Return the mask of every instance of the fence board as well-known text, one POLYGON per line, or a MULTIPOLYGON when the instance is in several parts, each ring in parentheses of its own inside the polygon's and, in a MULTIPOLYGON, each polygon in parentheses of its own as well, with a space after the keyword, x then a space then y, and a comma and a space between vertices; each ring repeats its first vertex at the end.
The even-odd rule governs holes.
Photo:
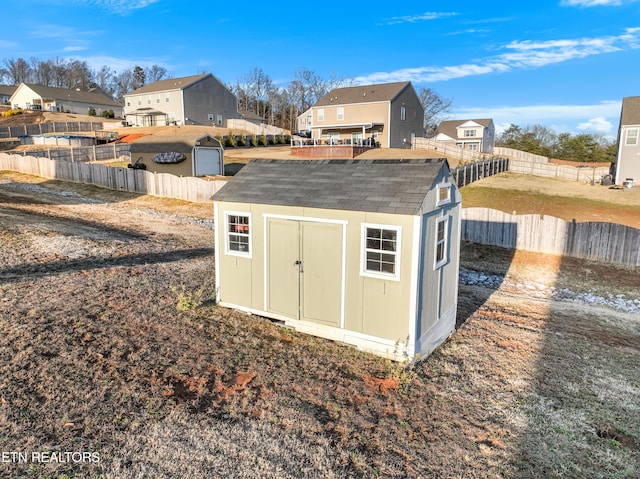
POLYGON ((640 266, 640 229, 614 223, 594 222, 576 223, 545 215, 515 215, 487 208, 463 208, 461 239, 466 241, 537 252, 575 257, 593 261, 605 262, 634 267, 640 266))
POLYGON ((110 189, 163 197, 167 197, 196 202, 205 202, 210 201, 212 195, 225 185, 227 181, 217 180, 210 181, 193 177, 178 177, 167 173, 157 174, 144 170, 115 167, 109 167, 102 165, 51 159, 42 157, 14 155, 0 153, 0 170, 6 170, 15 171, 45 178, 89 184, 110 189))

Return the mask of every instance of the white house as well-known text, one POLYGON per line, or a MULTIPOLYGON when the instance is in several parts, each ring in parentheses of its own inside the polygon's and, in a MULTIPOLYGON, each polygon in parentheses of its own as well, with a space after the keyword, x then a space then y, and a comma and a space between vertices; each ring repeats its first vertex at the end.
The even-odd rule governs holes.
POLYGON ((495 143, 495 127, 492 119, 477 119, 473 120, 456 120, 444 121, 439 123, 434 140, 447 143, 454 143, 461 148, 484 153, 492 153, 495 143))
POLYGON ((15 108, 29 110, 73 113, 87 115, 91 110, 95 111, 95 115, 99 117, 106 111, 113 111, 115 118, 123 118, 123 108, 121 104, 103 93, 91 92, 69 89, 51 87, 35 84, 21 83, 10 98, 10 104, 15 108))

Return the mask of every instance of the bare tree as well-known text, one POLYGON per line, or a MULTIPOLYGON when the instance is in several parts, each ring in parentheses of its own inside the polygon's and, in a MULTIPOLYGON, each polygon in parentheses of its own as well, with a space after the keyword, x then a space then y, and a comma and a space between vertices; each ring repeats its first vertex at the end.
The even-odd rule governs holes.
POLYGON ((30 82, 31 68, 28 62, 22 58, 15 59, 11 58, 3 61, 6 68, 6 77, 11 85, 18 85, 24 82, 30 82))
POLYGON ((55 66, 51 60, 42 61, 38 58, 32 57, 31 62, 32 75, 31 76, 34 82, 41 85, 49 86, 53 86, 55 77, 54 70, 55 66))
POLYGON ((66 86, 70 89, 78 89, 82 91, 87 91, 91 88, 93 75, 91 70, 86 61, 72 60, 66 64, 66 86))
POLYGON ((133 70, 133 77, 134 83, 133 88, 136 89, 140 88, 146 84, 146 74, 143 68, 139 66, 135 66, 133 70))
POLYGON ((162 80, 168 78, 166 68, 153 64, 151 67, 145 68, 144 72, 147 83, 151 83, 162 80))
POLYGON ((445 99, 433 90, 429 88, 422 87, 417 92, 420 102, 424 109, 424 127, 429 137, 434 133, 439 123, 450 110, 452 103, 452 99, 445 99))
POLYGON ((125 70, 118 75, 114 78, 116 96, 118 100, 123 100, 125 95, 129 93, 134 90, 135 81, 134 76, 132 70, 125 70))
POLYGON ((95 85, 110 96, 113 96, 115 93, 115 86, 114 84, 115 72, 111 70, 107 65, 103 65, 99 70, 93 73, 93 81, 95 85))

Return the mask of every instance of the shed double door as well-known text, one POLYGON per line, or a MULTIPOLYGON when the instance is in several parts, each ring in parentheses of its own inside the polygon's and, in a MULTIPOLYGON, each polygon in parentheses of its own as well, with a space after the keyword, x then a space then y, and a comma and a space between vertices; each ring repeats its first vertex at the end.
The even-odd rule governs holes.
POLYGON ((332 326, 339 327, 341 322, 343 259, 342 224, 270 218, 267 224, 267 311, 290 318, 310 321, 332 326))

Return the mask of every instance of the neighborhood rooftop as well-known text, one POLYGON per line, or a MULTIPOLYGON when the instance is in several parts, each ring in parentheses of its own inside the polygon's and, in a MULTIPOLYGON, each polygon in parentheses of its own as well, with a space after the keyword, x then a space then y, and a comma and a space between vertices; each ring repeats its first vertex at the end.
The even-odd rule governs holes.
POLYGON ((333 90, 316 102, 315 106, 325 106, 339 104, 352 104, 385 101, 391 101, 403 90, 410 85, 410 82, 394 82, 389 83, 339 88, 333 90))
POLYGON ((626 125, 640 125, 640 96, 635 96, 631 97, 625 97, 623 100, 621 118, 621 124, 626 125))
POLYGON ((409 160, 253 160, 243 167, 226 186, 213 196, 215 201, 293 206, 345 210, 407 214, 416 216, 447 159, 413 159, 409 160))

